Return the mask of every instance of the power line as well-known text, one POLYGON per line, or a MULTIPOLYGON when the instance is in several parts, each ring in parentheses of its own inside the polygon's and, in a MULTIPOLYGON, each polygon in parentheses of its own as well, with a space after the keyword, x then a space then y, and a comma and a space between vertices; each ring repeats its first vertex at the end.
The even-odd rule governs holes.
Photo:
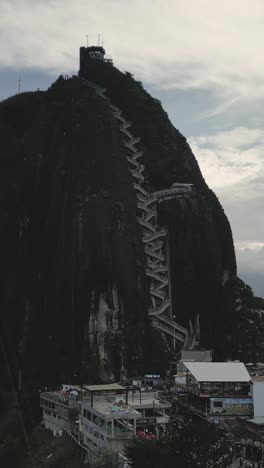
POLYGON ((45 456, 43 451, 41 439, 39 434, 39 430, 35 420, 33 411, 32 406, 30 402, 30 399, 27 393, 25 393, 25 400, 27 403, 29 410, 32 423, 37 443, 39 444, 39 451, 40 453, 41 463, 45 460, 45 456))

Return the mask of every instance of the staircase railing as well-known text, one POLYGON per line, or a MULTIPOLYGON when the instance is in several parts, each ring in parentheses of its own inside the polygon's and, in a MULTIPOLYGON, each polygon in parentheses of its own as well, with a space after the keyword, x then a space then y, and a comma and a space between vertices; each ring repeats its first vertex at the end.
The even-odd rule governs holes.
POLYGON ((143 185, 145 184, 144 165, 138 161, 143 157, 143 151, 139 150, 136 145, 141 141, 140 137, 135 137, 131 131, 132 123, 126 120, 121 109, 111 103, 110 99, 106 95, 106 89, 81 77, 82 83, 94 89, 97 94, 106 100, 114 116, 120 124, 120 129, 124 140, 124 144, 127 150, 127 160, 138 202, 138 220, 141 227, 144 247, 147 260, 147 267, 146 274, 149 279, 150 288, 149 288, 151 304, 149 310, 149 315, 153 321, 153 325, 162 332, 181 343, 185 342, 188 335, 188 330, 175 322, 172 318, 172 310, 170 286, 170 280, 169 257, 167 250, 168 237, 166 228, 158 226, 157 221, 157 208, 158 204, 168 200, 174 199, 189 198, 191 191, 191 184, 175 184, 169 189, 162 190, 157 192, 149 192, 143 185))

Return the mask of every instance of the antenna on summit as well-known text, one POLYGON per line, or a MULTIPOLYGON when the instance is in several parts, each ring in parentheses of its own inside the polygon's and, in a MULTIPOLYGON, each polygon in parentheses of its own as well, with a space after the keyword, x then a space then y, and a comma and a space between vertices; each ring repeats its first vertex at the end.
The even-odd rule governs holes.
POLYGON ((20 95, 21 91, 21 77, 19 74, 18 87, 18 92, 20 95))
POLYGON ((89 39, 88 35, 86 35, 87 49, 89 46, 89 39))
POLYGON ((100 33, 98 33, 98 46, 100 46, 100 33))

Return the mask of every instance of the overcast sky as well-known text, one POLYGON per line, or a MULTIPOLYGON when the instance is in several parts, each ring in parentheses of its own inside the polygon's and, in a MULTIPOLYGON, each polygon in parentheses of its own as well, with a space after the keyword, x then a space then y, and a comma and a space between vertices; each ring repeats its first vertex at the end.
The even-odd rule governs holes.
POLYGON ((0 100, 18 91, 18 75, 22 80, 22 90, 46 89, 60 73, 72 74, 78 71, 78 47, 85 44, 88 33, 90 45, 97 43, 97 35, 99 31, 108 53, 113 56, 115 65, 122 70, 128 70, 136 76, 153 95, 161 100, 174 125, 187 137, 207 182, 216 193, 231 222, 236 249, 239 275, 251 285, 256 294, 264 296, 264 217, 263 213, 264 197, 264 56, 263 52, 264 34, 264 0, 44 0, 0 0, 0 100))

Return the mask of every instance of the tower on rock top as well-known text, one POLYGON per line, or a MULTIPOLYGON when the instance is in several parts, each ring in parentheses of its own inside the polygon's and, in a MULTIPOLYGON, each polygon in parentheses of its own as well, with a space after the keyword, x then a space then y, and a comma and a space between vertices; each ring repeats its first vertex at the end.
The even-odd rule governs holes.
POLYGON ((97 62, 102 62, 107 63, 112 65, 114 61, 110 58, 106 58, 105 55, 105 49, 101 46, 94 46, 86 47, 82 46, 84 47, 80 47, 80 66, 79 73, 80 75, 84 73, 87 65, 97 62))

